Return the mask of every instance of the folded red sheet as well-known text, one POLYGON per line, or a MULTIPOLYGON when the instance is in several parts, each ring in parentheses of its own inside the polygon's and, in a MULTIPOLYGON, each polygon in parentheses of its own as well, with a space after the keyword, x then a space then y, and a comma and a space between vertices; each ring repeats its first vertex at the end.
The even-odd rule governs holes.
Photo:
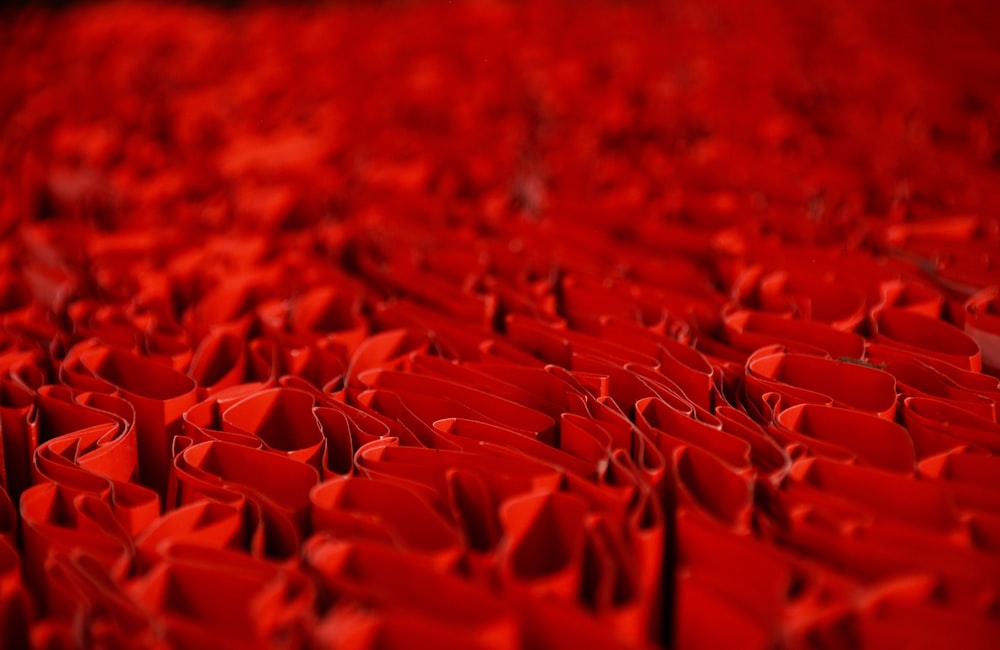
POLYGON ((219 9, 174 4, 102 3, 58 10, 12 9, 0 28, 0 586, 0 648, 555 648, 996 647, 1000 642, 1000 172, 1000 51, 991 37, 1000 26, 988 5, 804 3, 684 2, 316 3, 219 9))

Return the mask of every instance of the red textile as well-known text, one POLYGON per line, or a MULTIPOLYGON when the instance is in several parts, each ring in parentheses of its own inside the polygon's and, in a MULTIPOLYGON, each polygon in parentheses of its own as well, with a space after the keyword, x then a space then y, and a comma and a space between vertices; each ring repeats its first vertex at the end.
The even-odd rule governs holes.
POLYGON ((734 2, 527 2, 322 3, 223 10, 171 4, 102 3, 59 10, 13 10, 0 25, 0 621, 0 648, 827 647, 992 648, 1000 644, 1000 64, 998 12, 988 3, 734 2))

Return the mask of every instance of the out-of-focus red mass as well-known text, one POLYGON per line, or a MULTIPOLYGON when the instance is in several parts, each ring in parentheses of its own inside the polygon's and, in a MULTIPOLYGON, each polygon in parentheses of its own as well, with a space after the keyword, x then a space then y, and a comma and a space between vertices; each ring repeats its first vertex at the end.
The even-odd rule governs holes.
POLYGON ((992 2, 485 1, 201 5, 109 2, 0 9, 0 648, 64 648, 996 648, 1000 644, 1000 12, 992 2))

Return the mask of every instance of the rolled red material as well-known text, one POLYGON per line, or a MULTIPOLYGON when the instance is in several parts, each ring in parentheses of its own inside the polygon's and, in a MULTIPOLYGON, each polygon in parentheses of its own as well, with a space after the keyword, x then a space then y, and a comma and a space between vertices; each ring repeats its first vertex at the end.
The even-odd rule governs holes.
POLYGON ((0 554, 0 648, 180 648, 995 647, 1000 640, 1000 137, 1000 16, 990 3, 858 3, 620 2, 312 3, 215 7, 120 2, 6 9, 0 24, 0 554))

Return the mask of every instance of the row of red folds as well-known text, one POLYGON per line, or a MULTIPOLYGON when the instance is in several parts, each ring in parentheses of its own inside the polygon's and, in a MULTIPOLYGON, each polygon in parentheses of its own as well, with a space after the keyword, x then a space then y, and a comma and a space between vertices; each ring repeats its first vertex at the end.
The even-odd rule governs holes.
MULTIPOLYGON (((583 228, 524 222, 505 233, 439 232, 419 246, 403 225, 370 221, 271 237, 219 238, 185 246, 182 232, 74 232, 72 224, 25 226, 17 259, 3 276, 2 417, 2 630, 6 646, 69 647, 302 647, 397 647, 418 636, 431 645, 510 647, 644 646, 669 639, 681 647, 919 642, 984 648, 1000 631, 1000 506, 996 292, 959 299, 906 259, 929 224, 886 234, 887 255, 782 244, 732 229, 715 235, 664 225, 657 233, 692 247, 657 259, 636 243, 618 242, 618 271, 607 271, 605 241, 583 228), (74 299, 55 312, 32 298, 73 294, 73 283, 97 282, 106 300, 74 299), (716 291, 699 263, 706 254, 730 286, 716 291)), ((936 223, 935 236, 959 240, 988 224, 953 218, 936 223)))

